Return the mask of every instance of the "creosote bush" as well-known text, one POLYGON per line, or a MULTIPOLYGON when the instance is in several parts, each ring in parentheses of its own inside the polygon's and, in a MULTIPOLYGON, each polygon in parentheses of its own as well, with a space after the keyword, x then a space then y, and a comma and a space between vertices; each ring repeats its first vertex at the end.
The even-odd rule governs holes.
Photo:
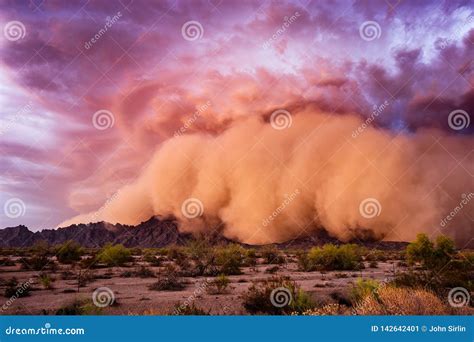
POLYGON ((247 291, 242 295, 243 305, 246 310, 251 314, 264 314, 277 315, 290 314, 295 312, 300 313, 310 309, 315 306, 311 296, 300 288, 294 281, 287 277, 274 277, 261 281, 254 281, 247 291), (282 306, 281 304, 287 304, 282 306))
POLYGON ((83 250, 79 244, 72 240, 70 240, 56 247, 56 255, 59 262, 65 264, 70 264, 81 260, 81 257, 83 253, 83 250))
POLYGON ((122 266, 126 263, 131 261, 132 259, 130 250, 120 244, 115 245, 107 244, 101 250, 98 254, 96 258, 99 263, 105 264, 110 267, 111 266, 122 266))
POLYGON ((363 268, 361 253, 360 248, 354 244, 347 244, 339 246, 331 244, 327 244, 322 247, 314 247, 306 254, 301 252, 297 255, 299 268, 303 271, 312 271, 317 270, 321 271, 342 270, 358 270, 363 268))
POLYGON ((167 265, 163 273, 158 276, 158 280, 154 283, 149 286, 149 290, 160 291, 179 291, 184 290, 185 286, 180 280, 178 276, 178 271, 175 267, 171 265, 167 265))
POLYGON ((230 281, 228 277, 223 274, 221 274, 211 281, 209 283, 206 288, 207 293, 212 294, 224 294, 228 292, 228 287, 230 283, 230 281))

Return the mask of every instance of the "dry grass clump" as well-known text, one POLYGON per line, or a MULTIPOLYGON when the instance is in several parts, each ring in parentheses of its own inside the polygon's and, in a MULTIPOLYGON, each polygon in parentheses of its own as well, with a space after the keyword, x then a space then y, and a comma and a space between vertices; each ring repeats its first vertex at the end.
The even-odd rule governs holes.
POLYGON ((339 304, 333 303, 324 306, 320 308, 316 308, 305 311, 300 314, 305 315, 313 316, 328 315, 346 315, 350 314, 350 310, 349 307, 339 304))
POLYGON ((450 314, 449 309, 434 293, 420 289, 416 289, 398 288, 389 286, 380 287, 374 292, 363 299, 358 303, 354 309, 354 313, 358 315, 441 315, 450 314))

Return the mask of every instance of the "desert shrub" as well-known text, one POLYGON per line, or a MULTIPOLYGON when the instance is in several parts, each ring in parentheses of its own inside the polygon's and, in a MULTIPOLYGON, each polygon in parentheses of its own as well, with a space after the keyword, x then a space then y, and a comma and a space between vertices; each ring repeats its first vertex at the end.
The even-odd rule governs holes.
POLYGON ((18 298, 25 297, 30 295, 31 285, 31 284, 27 282, 23 283, 19 283, 17 279, 14 277, 6 281, 5 285, 5 289, 4 296, 8 298, 14 297, 18 298))
POLYGON ((419 289, 414 289, 398 288, 390 286, 384 286, 373 292, 367 296, 355 307, 354 312, 360 315, 442 315, 449 314, 449 309, 441 301, 438 297, 431 292, 419 289))
POLYGON ((179 291, 184 290, 185 286, 180 280, 178 276, 178 270, 171 265, 167 265, 163 273, 159 275, 157 282, 154 283, 149 286, 149 290, 162 291, 179 291))
POLYGON ((274 246, 265 246, 261 251, 261 255, 264 260, 265 265, 266 264, 281 264, 285 262, 285 258, 281 252, 274 246))
POLYGON ((372 268, 377 268, 378 266, 378 262, 375 260, 373 260, 369 262, 369 267, 372 268))
POLYGON ((313 270, 312 263, 311 263, 307 253, 304 251, 298 251, 296 254, 298 269, 299 270, 304 272, 308 272, 313 270))
POLYGON ((277 273, 280 269, 280 267, 276 265, 274 266, 273 266, 265 270, 265 273, 272 274, 273 274, 277 273))
POLYGON ((240 246, 236 244, 229 244, 228 246, 221 248, 217 249, 216 254, 216 263, 219 267, 219 273, 227 275, 237 275, 242 274, 241 269, 244 260, 245 250, 240 246))
POLYGON ((293 312, 302 312, 313 308, 314 304, 309 294, 300 289, 298 285, 288 277, 273 277, 265 280, 253 282, 247 291, 242 295, 243 305, 246 310, 252 314, 269 314, 274 315, 289 314, 293 312), (284 302, 288 305, 281 306, 284 302), (278 304, 273 305, 272 301, 278 304))
POLYGON ((19 260, 21 265, 21 268, 25 270, 33 270, 38 271, 46 269, 48 266, 49 268, 54 267, 52 262, 50 262, 49 258, 45 255, 35 255, 34 257, 28 258, 23 257, 19 260))
POLYGON ((148 263, 152 266, 160 266, 162 261, 161 260, 153 251, 149 251, 149 250, 144 253, 143 260, 148 263))
POLYGON ((339 304, 332 303, 330 304, 324 305, 323 307, 311 309, 305 311, 300 314, 304 315, 316 316, 325 315, 346 315, 350 313, 349 307, 339 304))
POLYGON ((4 267, 9 266, 15 266, 15 262, 9 258, 4 258, 0 259, 0 266, 4 267))
POLYGON ((89 283, 95 280, 95 274, 90 270, 79 270, 76 275, 77 284, 78 288, 83 287, 84 287, 89 283))
POLYGON ((179 303, 174 306, 174 310, 172 311, 172 315, 190 315, 195 316, 210 315, 210 311, 206 311, 203 309, 196 306, 194 302, 190 303, 192 304, 179 304, 179 303))
POLYGON ((50 255, 50 250, 48 242, 44 240, 39 240, 35 242, 31 248, 30 246, 30 254, 32 254, 38 256, 46 256, 50 255))
POLYGON ((255 267, 257 264, 257 254, 255 249, 246 249, 245 251, 243 263, 244 266, 255 267))
POLYGON ((126 263, 132 260, 131 253, 129 249, 120 244, 115 245, 107 244, 101 250, 96 257, 98 262, 105 264, 110 267, 111 266, 122 266, 126 263))
POLYGON ((98 315, 103 311, 98 307, 89 301, 75 300, 74 301, 58 309, 55 313, 55 315, 98 315))
POLYGON ((380 287, 380 283, 378 281, 371 279, 363 279, 359 278, 354 285, 350 288, 350 298, 352 303, 354 304, 358 303, 362 300, 367 296, 372 294, 380 287))
POLYGON ((230 282, 229 278, 223 274, 221 274, 207 284, 206 291, 210 294, 222 294, 227 293, 230 282))
POLYGON ((38 278, 44 289, 53 289, 53 283, 55 279, 46 273, 40 273, 38 277, 38 278))
POLYGON ((56 255, 59 262, 65 264, 70 264, 79 260, 80 262, 83 251, 80 245, 76 241, 70 240, 56 247, 56 255))
POLYGON ((199 239, 195 239, 189 242, 186 249, 190 260, 192 260, 193 264, 193 276, 214 275, 218 272, 215 266, 215 262, 216 256, 213 250, 206 239, 201 238, 199 239))
POLYGON ((172 246, 168 248, 168 256, 167 254, 168 259, 173 260, 177 266, 178 265, 181 269, 188 269, 191 267, 190 262, 187 255, 182 247, 174 246, 172 246))
POLYGON ((426 234, 419 234, 416 240, 407 246, 406 251, 407 260, 409 264, 413 264, 417 262, 421 263, 424 268, 431 269, 436 269, 443 268, 453 259, 455 252, 454 242, 446 236, 441 235, 437 237, 435 243, 431 242, 426 234))
POLYGON ((357 270, 362 268, 361 261, 362 260, 360 251, 358 246, 354 244, 347 244, 339 246, 331 244, 327 244, 322 247, 316 247, 311 249, 308 253, 307 257, 308 269, 311 270, 357 270))

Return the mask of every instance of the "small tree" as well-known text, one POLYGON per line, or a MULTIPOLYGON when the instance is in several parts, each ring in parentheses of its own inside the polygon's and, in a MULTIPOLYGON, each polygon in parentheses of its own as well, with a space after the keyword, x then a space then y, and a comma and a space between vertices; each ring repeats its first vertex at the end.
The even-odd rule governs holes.
POLYGON ((69 240, 62 244, 58 246, 56 253, 58 261, 64 264, 70 264, 79 260, 80 262, 83 251, 80 245, 76 242, 72 240, 69 240))
POLYGON ((117 245, 107 244, 101 250, 97 256, 97 261, 101 263, 105 264, 109 266, 123 266, 127 262, 131 261, 131 253, 129 249, 120 244, 117 245))

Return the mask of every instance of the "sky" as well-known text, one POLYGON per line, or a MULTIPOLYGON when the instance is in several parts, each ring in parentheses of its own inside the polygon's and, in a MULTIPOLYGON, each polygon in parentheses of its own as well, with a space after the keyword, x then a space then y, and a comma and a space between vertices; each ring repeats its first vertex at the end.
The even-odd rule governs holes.
POLYGON ((34 230, 54 227, 70 217, 98 209, 120 188, 135 179, 160 144, 177 135, 199 132, 217 134, 249 116, 267 117, 277 108, 294 108, 309 103, 334 116, 353 113, 364 118, 372 118, 370 125, 406 135, 425 129, 436 128, 453 135, 473 135, 474 125, 465 122, 453 129, 449 114, 459 109, 463 120, 470 120, 474 111, 474 6, 472 1, 231 1, 214 0, 194 1, 145 1, 132 0, 110 1, 0 1, 0 203, 4 209, 0 219, 0 228, 24 224, 34 230), (373 115, 374 109, 390 102, 382 115, 373 115))

